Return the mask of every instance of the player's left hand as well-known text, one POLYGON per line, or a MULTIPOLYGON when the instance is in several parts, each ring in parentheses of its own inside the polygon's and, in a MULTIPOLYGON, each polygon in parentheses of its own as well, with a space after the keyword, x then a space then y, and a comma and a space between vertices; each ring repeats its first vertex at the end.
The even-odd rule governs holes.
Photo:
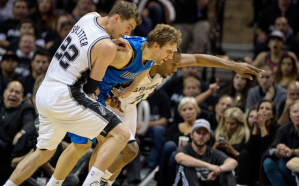
POLYGON ((108 105, 109 105, 113 108, 118 109, 121 113, 125 113, 124 112, 121 107, 121 103, 119 99, 118 98, 113 96, 114 97, 108 96, 107 97, 105 100, 105 104, 108 105))
POLYGON ((87 96, 92 99, 96 101, 98 98, 95 93, 88 93, 87 96))
POLYGON ((259 75, 260 72, 264 72, 264 70, 259 69, 249 64, 245 63, 235 63, 235 67, 234 71, 241 76, 247 78, 251 80, 253 80, 252 76, 250 75, 248 74, 250 74, 254 75, 258 77, 262 77, 260 73, 259 75))
POLYGON ((132 92, 129 87, 127 87, 123 89, 119 89, 113 88, 111 91, 114 95, 115 96, 119 98, 124 98, 128 97, 131 93, 132 92))
POLYGON ((112 42, 117 45, 117 49, 120 50, 126 50, 124 51, 128 50, 132 50, 130 43, 126 40, 122 38, 118 38, 120 39, 113 39, 112 42))

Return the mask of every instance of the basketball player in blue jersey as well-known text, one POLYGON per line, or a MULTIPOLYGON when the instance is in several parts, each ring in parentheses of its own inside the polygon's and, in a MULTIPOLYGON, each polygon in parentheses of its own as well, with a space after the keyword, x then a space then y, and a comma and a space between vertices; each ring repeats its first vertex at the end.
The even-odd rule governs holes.
MULTIPOLYGON (((149 71, 149 70, 155 63, 159 65, 172 58, 173 54, 177 49, 177 47, 181 42, 181 32, 169 25, 160 24, 156 26, 154 30, 149 33, 148 38, 138 37, 126 37, 127 41, 130 43, 132 50, 117 52, 113 64, 123 63, 125 61, 126 63, 122 68, 117 68, 110 66, 107 70, 104 77, 99 85, 100 94, 98 96, 98 101, 105 105, 105 100, 110 90, 117 84, 134 80, 131 87, 137 86, 149 71), (128 58, 131 60, 123 60, 128 58)), ((86 150, 88 151, 91 146, 91 144, 87 138, 76 134, 70 134, 73 143, 64 151, 59 159, 54 173, 52 178, 56 180, 65 178, 73 168, 78 160, 85 154, 86 150)), ((110 125, 101 132, 102 136, 106 137, 107 133, 110 129, 110 125)), ((54 185, 51 181, 46 186, 50 186, 54 185)), ((135 138, 132 135, 131 138, 135 138)))
MULTIPOLYGON (((251 78, 248 74, 253 74, 259 76, 261 76, 257 73, 261 71, 254 67, 244 63, 242 64, 236 64, 233 62, 223 60, 219 58, 208 55, 199 55, 201 54, 192 55, 184 54, 182 60, 180 60, 180 55, 177 55, 175 62, 167 62, 161 66, 160 65, 152 67, 156 70, 159 69, 159 73, 163 72, 163 76, 167 76, 175 71, 177 67, 189 66, 198 65, 196 66, 219 67, 233 69, 244 77, 251 78)), ((111 165, 106 173, 109 172, 114 173, 120 170, 136 156, 138 151, 138 147, 137 143, 130 139, 132 143, 129 143, 124 150, 120 158, 111 165)), ((70 165, 66 158, 64 162, 58 162, 54 175, 59 172, 59 174, 65 174, 65 165, 70 165), (58 165, 61 163, 64 165, 58 165)), ((148 56, 159 56, 160 54, 152 48, 145 48, 144 51, 148 51, 143 53, 144 55, 151 54, 148 56)), ((118 57, 124 60, 129 61, 134 56, 131 54, 127 55, 125 54, 129 52, 121 52, 121 56, 116 55, 115 61, 118 57)), ((98 148, 105 139, 103 136, 98 136, 99 143, 95 151, 96 154, 98 148)), ((128 92, 136 89, 135 85, 132 85, 124 89, 128 92)), ((125 37, 131 43, 139 37, 125 37)), ((87 139, 83 140, 79 137, 77 140, 77 143, 87 143, 87 139)), ((107 92, 102 95, 97 95, 100 97, 98 98, 107 96, 107 92)), ((89 150, 90 144, 86 144, 86 150, 89 150)), ((129 73, 119 71, 120 74, 124 75, 129 73)), ((101 87, 106 85, 101 83, 99 86, 101 91, 101 87)), ((134 45, 132 45, 133 50, 137 50, 134 45)), ((167 58, 163 58, 161 62, 165 62, 163 61, 167 58)), ((75 144, 73 143, 69 146, 71 147, 75 144)), ((70 151, 67 153, 76 153, 70 151)), ((131 123, 126 123, 131 126, 131 123)), ((146 40, 142 41, 146 43, 146 40)), ((109 86, 109 90, 112 88, 109 86)), ((107 71, 108 73, 109 67, 107 71)), ((105 74, 104 80, 106 76, 105 74)), ((137 80, 135 79, 133 82, 137 80)))
MULTIPOLYGON (((109 65, 118 68, 123 68, 123 63, 113 63, 117 50, 117 46, 112 42, 111 37, 116 39, 129 34, 136 25, 141 23, 141 17, 135 4, 122 1, 114 6, 110 12, 106 17, 101 17, 96 13, 88 14, 84 16, 76 23, 55 54, 48 69, 45 79, 40 86, 36 96, 36 104, 39 114, 40 127, 39 128, 39 135, 36 150, 21 161, 9 179, 4 186, 14 186, 19 185, 26 179, 34 173, 36 169, 49 160, 55 152, 58 145, 68 131, 92 139, 98 136, 103 129, 107 127, 106 133, 107 138, 102 149, 99 153, 100 155, 91 171, 93 173, 87 176, 84 185, 98 184, 104 172, 116 158, 119 153, 125 146, 130 137, 130 131, 114 113, 96 101, 91 99, 96 97, 95 92, 109 65)), ((62 180, 53 178, 49 181, 55 185, 61 185, 62 180)))

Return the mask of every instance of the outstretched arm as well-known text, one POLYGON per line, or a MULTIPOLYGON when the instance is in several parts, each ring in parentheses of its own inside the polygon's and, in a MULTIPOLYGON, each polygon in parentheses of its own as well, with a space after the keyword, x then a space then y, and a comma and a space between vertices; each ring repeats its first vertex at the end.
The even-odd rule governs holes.
POLYGON ((258 73, 263 71, 253 66, 246 63, 237 63, 233 61, 225 60, 211 55, 199 54, 181 54, 181 60, 179 61, 178 68, 188 66, 195 66, 212 67, 225 68, 233 70, 240 75, 249 79, 252 80, 252 77, 248 74, 252 74, 256 76, 261 77, 262 76, 258 73))

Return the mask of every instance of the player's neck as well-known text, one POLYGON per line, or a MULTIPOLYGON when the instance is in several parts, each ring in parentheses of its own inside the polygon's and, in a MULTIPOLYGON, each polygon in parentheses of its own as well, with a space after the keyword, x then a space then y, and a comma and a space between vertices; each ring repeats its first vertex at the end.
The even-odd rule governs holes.
POLYGON ((112 35, 111 30, 113 30, 109 28, 111 27, 109 22, 109 18, 107 16, 105 17, 98 17, 97 19, 97 23, 107 31, 108 35, 112 36, 110 35, 112 35))
POLYGON ((148 60, 153 60, 152 58, 153 54, 153 50, 150 48, 148 48, 147 43, 148 42, 144 42, 142 45, 142 61, 144 65, 148 60))

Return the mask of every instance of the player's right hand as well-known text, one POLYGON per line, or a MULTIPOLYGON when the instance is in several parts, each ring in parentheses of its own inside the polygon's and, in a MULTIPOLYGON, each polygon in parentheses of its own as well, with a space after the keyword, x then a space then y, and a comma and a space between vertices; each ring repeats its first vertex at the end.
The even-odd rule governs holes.
POLYGON ((124 112, 121 107, 121 103, 119 99, 118 98, 113 96, 114 97, 108 96, 107 97, 105 100, 105 104, 107 105, 110 105, 112 108, 117 109, 122 113, 124 113, 124 112))
POLYGON ((120 39, 113 39, 112 42, 117 45, 117 49, 119 50, 123 50, 127 51, 128 50, 132 50, 130 43, 126 40, 122 38, 118 38, 120 39))

